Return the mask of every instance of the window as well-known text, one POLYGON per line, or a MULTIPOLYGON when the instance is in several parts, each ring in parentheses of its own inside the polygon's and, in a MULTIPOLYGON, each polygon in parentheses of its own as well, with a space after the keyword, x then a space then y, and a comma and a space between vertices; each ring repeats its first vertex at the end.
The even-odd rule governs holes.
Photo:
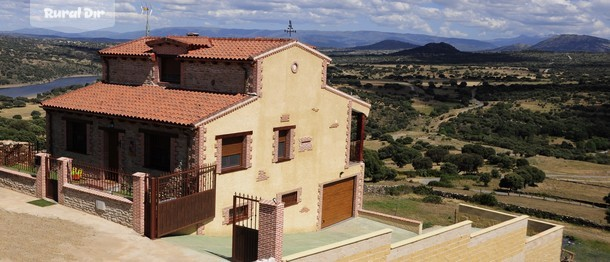
POLYGON ((299 192, 295 191, 294 192, 283 194, 281 198, 283 203, 284 203, 284 207, 287 207, 292 206, 298 204, 298 193, 299 192))
POLYGON ((66 150, 77 153, 87 154, 87 122, 72 121, 68 120, 66 122, 66 150))
POLYGON ((170 171, 171 147, 171 135, 167 134, 151 133, 145 133, 145 161, 144 163, 145 167, 162 171, 170 171))
POLYGON ((217 139, 222 146, 221 150, 221 154, 220 165, 221 173, 225 173, 233 171, 241 170, 247 168, 247 160, 246 147, 247 137, 253 133, 251 131, 246 133, 241 133, 221 136, 217 137, 217 139))
POLYGON ((160 56, 161 70, 161 81, 171 83, 180 83, 181 73, 181 64, 179 60, 174 56, 160 56))
POLYGON ((275 142, 274 158, 274 162, 280 162, 287 161, 293 158, 292 155, 292 137, 294 130, 295 126, 290 126, 286 127, 274 128, 274 133, 276 137, 275 142))
POLYGON ((249 217, 249 210, 248 205, 244 205, 242 206, 236 207, 235 209, 231 208, 228 213, 229 217, 228 218, 228 223, 232 223, 234 222, 233 217, 235 213, 235 222, 237 222, 245 220, 249 217))

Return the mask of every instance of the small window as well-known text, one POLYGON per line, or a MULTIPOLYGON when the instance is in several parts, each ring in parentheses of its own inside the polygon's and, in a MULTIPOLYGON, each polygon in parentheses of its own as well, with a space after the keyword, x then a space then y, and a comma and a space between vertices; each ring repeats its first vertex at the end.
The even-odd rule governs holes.
POLYGON ((164 171, 170 171, 171 147, 171 136, 167 134, 145 133, 145 167, 157 170, 164 171))
POLYGON ((66 120, 66 150, 77 153, 87 154, 87 124, 84 122, 72 121, 66 120))
POLYGON ((276 136, 274 155, 274 162, 280 162, 287 161, 292 159, 292 135, 294 131, 294 126, 275 128, 274 131, 276 136))
POLYGON ((293 192, 285 194, 282 195, 282 202, 284 203, 284 207, 287 207, 292 206, 298 204, 298 192, 296 191, 293 192))
POLYGON ((245 220, 249 217, 249 210, 248 205, 244 205, 238 207, 229 209, 229 214, 228 223, 233 223, 234 221, 234 213, 235 215, 235 222, 237 222, 245 220))
POLYGON ((246 148, 246 144, 248 135, 251 135, 251 131, 247 133, 243 133, 230 135, 226 135, 217 137, 217 139, 220 139, 222 146, 221 151, 222 155, 220 161, 221 173, 225 173, 233 171, 241 170, 247 168, 246 161, 247 161, 246 148))
POLYGON ((160 56, 161 70, 161 81, 171 83, 180 83, 181 77, 181 64, 179 60, 174 56, 160 56))

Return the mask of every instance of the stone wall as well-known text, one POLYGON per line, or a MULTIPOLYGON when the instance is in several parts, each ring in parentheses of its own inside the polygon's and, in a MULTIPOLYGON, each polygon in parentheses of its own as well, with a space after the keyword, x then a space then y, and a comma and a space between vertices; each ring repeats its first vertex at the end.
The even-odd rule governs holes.
POLYGON ((252 69, 251 66, 244 63, 230 62, 192 61, 184 61, 182 64, 182 88, 214 92, 227 93, 245 93, 247 80, 251 74, 252 69))
POLYGON ((103 59, 106 63, 105 67, 107 71, 104 75, 107 77, 106 82, 113 84, 136 85, 153 85, 154 83, 156 69, 155 62, 151 61, 149 57, 139 58, 132 58, 104 57, 103 59))
POLYGON ((35 178, 28 174, 19 172, 1 167, 0 168, 0 186, 19 192, 30 195, 35 196, 36 192, 36 188, 35 184, 36 180, 35 178))
POLYGON ((89 213, 128 227, 132 228, 132 201, 124 198, 97 191, 68 184, 63 186, 64 197, 65 195, 64 205, 69 207, 89 213), (100 209, 96 208, 96 202, 99 201, 103 202, 106 209, 100 209))
POLYGON ((144 172, 157 174, 160 171, 149 169, 144 167, 145 138, 145 132, 158 133, 163 133, 172 136, 170 152, 171 156, 170 171, 180 166, 185 170, 190 165, 195 166, 199 164, 196 159, 192 159, 189 146, 195 133, 188 129, 171 126, 154 125, 143 122, 137 122, 127 121, 109 118, 103 118, 86 115, 76 115, 50 110, 47 112, 52 131, 48 136, 53 140, 53 147, 50 152, 56 156, 63 156, 71 158, 77 163, 86 164, 92 166, 105 166, 107 154, 104 150, 104 144, 105 128, 111 127, 119 131, 119 144, 122 145, 118 148, 119 162, 119 168, 127 173, 144 172), (66 150, 66 120, 78 120, 87 122, 87 154, 74 153, 66 150))

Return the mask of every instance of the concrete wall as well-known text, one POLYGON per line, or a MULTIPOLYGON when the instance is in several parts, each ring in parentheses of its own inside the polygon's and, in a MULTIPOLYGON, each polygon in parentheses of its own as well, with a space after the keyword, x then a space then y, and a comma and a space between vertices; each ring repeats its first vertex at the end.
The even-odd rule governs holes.
POLYGON ((391 233, 391 229, 384 229, 364 235, 314 249, 283 257, 282 261, 310 261, 314 262, 321 261, 385 261, 386 258, 390 251, 391 233))
POLYGON ((326 61, 299 47, 293 47, 262 59, 256 72, 261 72, 257 78, 259 95, 255 101, 240 108, 229 114, 204 123, 205 138, 200 148, 205 162, 219 162, 216 136, 220 135, 252 131, 248 155, 251 165, 248 169, 218 175, 216 216, 212 222, 205 225, 205 235, 231 235, 231 225, 223 225, 223 209, 232 207, 232 197, 235 192, 255 195, 267 199, 273 199, 280 193, 301 189, 301 202, 284 210, 285 217, 284 232, 305 232, 320 229, 321 195, 322 185, 332 181, 360 176, 365 171, 362 164, 348 164, 347 143, 349 136, 349 125, 352 103, 344 97, 322 88, 324 65, 326 61), (294 158, 288 161, 274 163, 274 127, 294 126, 294 139, 291 144, 294 149, 294 158), (298 62, 298 69, 296 73, 292 73, 291 66, 298 62))
POLYGON ((362 210, 358 210, 358 214, 359 216, 375 220, 380 221, 384 223, 389 223, 394 226, 413 232, 417 234, 421 234, 423 229, 423 223, 420 221, 413 220, 405 218, 389 215, 372 211, 364 210, 360 209, 362 210))
POLYGON ((63 188, 64 196, 64 205, 72 208, 96 215, 111 221, 132 228, 132 201, 121 197, 102 192, 81 187, 69 184, 65 184, 63 188), (96 206, 96 201, 102 201, 105 205, 105 210, 97 209, 96 206))
POLYGON ((36 187, 35 185, 36 179, 27 173, 23 173, 13 170, 2 167, 0 167, 0 186, 19 192, 30 195, 35 196, 36 192, 36 187))
POLYGON ((103 60, 105 61, 104 70, 108 70, 104 74, 106 77, 106 82, 113 84, 138 85, 150 85, 154 84, 156 78, 155 75, 158 74, 156 64, 149 57, 139 58, 132 58, 104 57, 103 60))
POLYGON ((530 219, 528 222, 528 232, 536 232, 535 234, 528 237, 525 244, 525 261, 560 261, 561 257, 561 251, 563 236, 563 226, 555 225, 541 221, 530 219))
POLYGON ((185 169, 192 165, 197 165, 197 159, 194 158, 193 153, 189 147, 193 142, 195 131, 174 126, 152 125, 143 122, 129 121, 98 117, 84 114, 72 114, 51 110, 47 110, 48 120, 51 126, 51 132, 49 135, 53 146, 49 151, 56 156, 63 156, 71 158, 80 163, 84 163, 91 166, 106 166, 106 160, 107 156, 105 152, 104 137, 105 132, 102 128, 112 127, 117 130, 121 130, 119 134, 119 167, 127 173, 144 172, 154 174, 160 173, 160 171, 144 168, 144 157, 145 135, 142 130, 165 133, 174 135, 176 137, 171 138, 171 159, 170 168, 173 170, 180 165, 185 169), (66 150, 66 120, 75 119, 85 121, 89 121, 87 125, 88 134, 87 137, 87 154, 74 153, 66 150))
POLYGON ((246 93, 246 85, 248 77, 252 71, 252 66, 243 62, 225 62, 203 61, 191 61, 187 60, 182 62, 182 82, 181 88, 213 92, 228 93, 246 93))

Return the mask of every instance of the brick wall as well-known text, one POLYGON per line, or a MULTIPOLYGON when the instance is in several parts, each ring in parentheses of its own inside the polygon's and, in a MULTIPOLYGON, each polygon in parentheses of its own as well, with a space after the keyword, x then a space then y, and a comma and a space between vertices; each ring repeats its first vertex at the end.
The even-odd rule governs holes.
POLYGON ((64 205, 76 209, 92 214, 96 215, 116 223, 132 228, 132 202, 122 197, 114 196, 101 192, 80 187, 74 185, 66 184, 63 189, 64 195, 64 205), (96 209, 96 201, 102 201, 105 205, 105 210, 96 209))
POLYGON ((131 58, 105 57, 107 72, 108 72, 106 82, 114 84, 137 85, 153 85, 154 83, 156 69, 155 62, 151 61, 149 57, 141 58, 131 58))
POLYGON ((182 64, 182 88, 206 91, 226 93, 245 93, 247 80, 252 74, 252 67, 245 63, 229 62, 194 61, 184 61, 182 64))
POLYGON ((35 196, 36 194, 36 184, 35 186, 36 179, 28 174, 19 172, 1 167, 0 168, 0 186, 19 192, 30 195, 35 196))

